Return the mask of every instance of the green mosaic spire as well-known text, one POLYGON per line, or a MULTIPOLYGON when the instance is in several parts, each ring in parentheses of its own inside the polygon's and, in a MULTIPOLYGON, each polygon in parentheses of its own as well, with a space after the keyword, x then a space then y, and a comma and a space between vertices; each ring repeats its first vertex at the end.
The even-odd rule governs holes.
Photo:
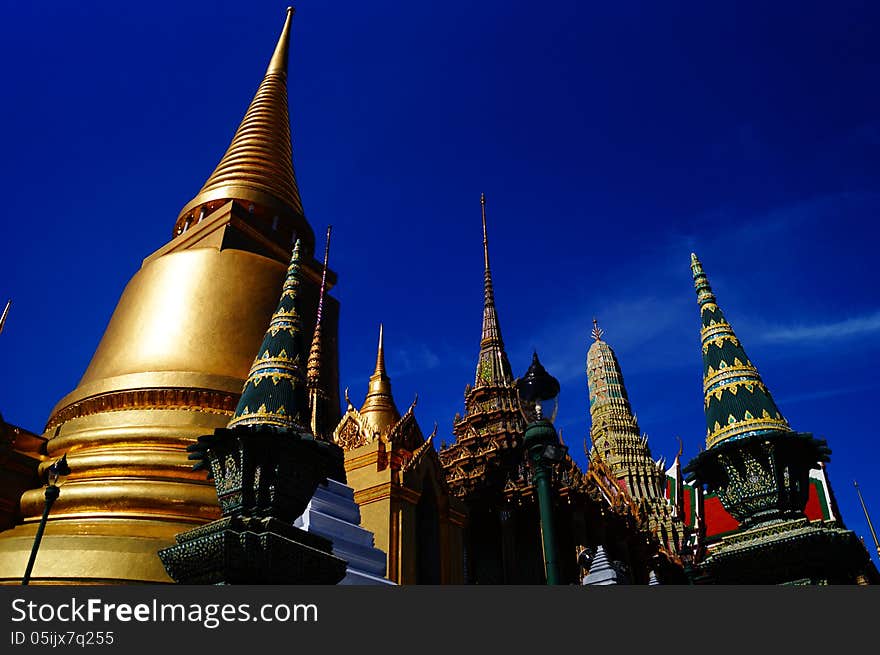
POLYGON ((716 299, 699 259, 692 252, 691 265, 701 316, 701 335, 704 389, 704 406, 707 424, 706 447, 711 448, 723 442, 763 433, 792 430, 772 399, 770 393, 717 304, 716 299))
POLYGON ((251 369, 233 418, 228 427, 254 426, 283 428, 308 433, 309 417, 305 367, 306 354, 300 306, 299 289, 302 277, 301 266, 301 244, 297 239, 283 286, 280 301, 271 319, 263 341, 251 369))

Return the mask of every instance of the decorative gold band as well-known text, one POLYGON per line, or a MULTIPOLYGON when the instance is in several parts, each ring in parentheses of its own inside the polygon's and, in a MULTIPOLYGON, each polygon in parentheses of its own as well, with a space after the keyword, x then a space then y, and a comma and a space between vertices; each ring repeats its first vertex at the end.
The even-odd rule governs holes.
POLYGON ((64 407, 54 413, 49 419, 45 429, 49 430, 70 420, 98 413, 129 410, 160 409, 187 410, 229 415, 233 414, 240 395, 208 389, 166 388, 149 388, 111 392, 86 398, 64 407))

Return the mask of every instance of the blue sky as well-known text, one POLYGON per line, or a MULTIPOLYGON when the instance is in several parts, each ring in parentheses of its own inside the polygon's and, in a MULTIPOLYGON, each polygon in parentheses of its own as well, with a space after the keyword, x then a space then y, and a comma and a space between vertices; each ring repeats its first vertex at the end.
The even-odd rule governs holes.
MULTIPOLYGON (((656 456, 673 457, 681 435, 688 460, 704 440, 698 314, 689 268, 689 252, 700 255, 723 309, 793 427, 828 439, 833 452, 829 473, 848 526, 871 540, 851 483, 855 477, 880 522, 879 444, 876 435, 880 314, 875 246, 880 212, 880 96, 876 82, 880 48, 874 37, 880 10, 865 3, 705 3, 479 2, 377 2, 299 2, 294 23, 289 85, 296 170, 306 213, 319 238, 328 222, 334 225, 332 264, 339 275, 342 386, 360 403, 374 359, 378 323, 385 323, 388 367, 399 407, 405 408, 418 391, 417 416, 426 432, 438 421, 440 438, 450 439, 452 416, 462 410, 464 386, 473 380, 481 321, 482 273, 479 194, 487 194, 491 253, 501 327, 516 374, 526 370, 533 346, 562 384, 557 425, 580 463, 588 422, 585 357, 594 314, 619 356, 632 402, 656 456)), ((0 293, 14 302, 1 341, 0 410, 8 420, 39 431, 55 402, 76 387, 123 288, 144 257, 168 241, 178 210, 194 195, 222 155, 259 82, 282 24, 286 2, 5 3, 0 58, 4 63, 3 141, 4 255, 0 260, 0 293)))

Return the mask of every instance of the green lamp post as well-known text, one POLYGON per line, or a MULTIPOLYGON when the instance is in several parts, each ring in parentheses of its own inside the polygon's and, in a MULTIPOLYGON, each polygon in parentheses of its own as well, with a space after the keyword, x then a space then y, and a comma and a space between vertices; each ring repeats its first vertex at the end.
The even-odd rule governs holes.
POLYGON ((564 459, 568 447, 560 444, 556 431, 551 421, 543 417, 541 402, 555 398, 559 394, 560 386, 558 381, 546 371, 539 361, 535 351, 530 367, 525 375, 516 382, 516 387, 522 400, 535 402, 535 420, 526 427, 524 438, 524 446, 534 467, 534 481, 538 497, 544 553, 546 578, 548 586, 561 584, 557 563, 558 553, 553 516, 553 504, 551 494, 551 479, 553 467, 564 459))

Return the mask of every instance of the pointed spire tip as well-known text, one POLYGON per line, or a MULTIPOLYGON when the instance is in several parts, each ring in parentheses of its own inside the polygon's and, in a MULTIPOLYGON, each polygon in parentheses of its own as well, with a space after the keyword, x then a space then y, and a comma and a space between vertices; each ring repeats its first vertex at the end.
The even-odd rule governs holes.
POLYGON ((288 55, 290 39, 290 34, 292 18, 295 13, 295 8, 290 5, 287 9, 285 22, 274 52, 266 72, 267 74, 274 73, 287 73, 288 61, 288 55))

